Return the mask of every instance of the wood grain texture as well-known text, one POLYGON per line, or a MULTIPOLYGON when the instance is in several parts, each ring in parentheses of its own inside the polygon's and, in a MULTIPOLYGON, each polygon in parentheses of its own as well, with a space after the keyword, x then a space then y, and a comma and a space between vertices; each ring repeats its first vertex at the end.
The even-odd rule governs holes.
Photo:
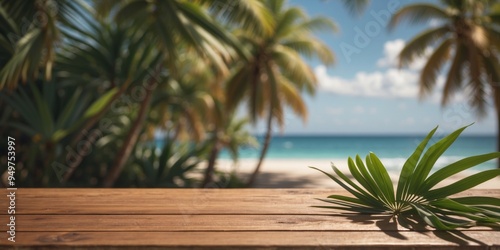
POLYGON ((224 247, 232 247, 236 248, 244 246, 269 248, 276 247, 320 247, 331 247, 336 248, 341 247, 370 248, 375 247, 386 248, 401 246, 410 246, 414 249, 420 248, 437 249, 447 247, 447 249, 459 247, 463 249, 498 249, 500 245, 498 239, 500 232, 491 232, 485 233, 481 231, 455 232, 423 232, 419 233, 409 232, 390 232, 374 231, 362 232, 330 231, 312 232, 308 231, 282 232, 270 231, 272 232, 191 232, 187 233, 181 232, 45 232, 23 232, 18 235, 24 240, 16 246, 29 246, 34 244, 38 246, 132 246, 140 247, 151 246, 198 247, 202 246, 215 248, 224 247))
MULTIPOLYGON (((160 249, 167 248, 216 248, 237 249, 244 248, 313 248, 358 249, 368 247, 372 249, 397 249, 410 246, 415 249, 500 249, 500 231, 494 231, 488 228, 475 228, 454 232, 443 232, 422 228, 412 231, 399 227, 386 216, 374 216, 354 214, 342 214, 338 211, 310 207, 323 204, 313 198, 323 198, 332 194, 348 195, 345 191, 320 189, 17 189, 16 194, 16 243, 8 242, 6 233, 0 240, 0 249, 14 246, 23 249, 50 249, 54 247, 81 249, 96 247, 104 249, 115 249, 124 247, 160 249)), ((500 197, 500 189, 490 190, 471 190, 459 196, 485 196, 500 197)), ((7 190, 3 190, 0 204, 6 209, 0 209, 0 220, 8 224, 7 206, 7 190)))
MULTIPOLYGON (((308 215, 187 215, 77 215, 19 215, 17 231, 45 232, 50 231, 83 231, 87 232, 98 231, 116 231, 118 227, 120 231, 143 232, 170 231, 360 231, 375 231, 379 230, 392 231, 407 231, 407 229, 398 225, 388 216, 376 216, 355 214, 308 215)), ((491 231, 492 229, 485 227, 470 229, 464 229, 464 231, 475 230, 491 231)), ((431 228, 422 228, 417 231, 429 231, 431 228)), ((9 217, 3 216, 0 220, 7 221, 9 217)))
MULTIPOLYGON (((129 214, 215 214, 307 214, 330 213, 331 211, 311 208, 315 205, 325 205, 325 203, 315 200, 315 198, 324 198, 332 194, 349 195, 346 191, 334 189, 18 189, 16 196, 16 214, 23 214, 129 214)), ((465 192, 459 196, 475 196, 479 195, 495 197, 500 197, 500 189, 488 190, 477 189, 465 192)), ((8 207, 8 199, 0 199, 0 207, 8 207)), ((6 210, 0 210, 0 214, 6 214, 6 210)), ((3 198, 8 192, 3 190, 3 198)))
MULTIPOLYGON (((17 214, 187 214, 316 214, 319 210, 311 209, 310 206, 323 204, 313 198, 323 198, 335 192, 331 190, 283 189, 272 190, 268 189, 19 189, 17 193, 17 214)), ((7 199, 1 199, 0 207, 7 207, 7 199)), ((3 209, 0 213, 6 213, 3 209)), ((341 190, 340 193, 347 194, 341 190)))

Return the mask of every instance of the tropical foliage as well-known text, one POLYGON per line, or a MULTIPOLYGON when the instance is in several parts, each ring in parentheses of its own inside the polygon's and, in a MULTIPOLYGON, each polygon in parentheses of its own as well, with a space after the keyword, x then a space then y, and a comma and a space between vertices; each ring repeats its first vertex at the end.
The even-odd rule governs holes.
POLYGON ((376 214, 389 214, 401 225, 410 229, 415 226, 412 220, 417 220, 437 229, 448 230, 478 226, 484 226, 500 228, 500 199, 488 197, 458 197, 454 195, 494 178, 500 175, 500 169, 487 170, 473 174, 451 184, 440 187, 435 186, 449 177, 489 160, 500 158, 500 152, 478 155, 465 158, 433 172, 433 167, 438 159, 452 144, 466 127, 460 128, 427 148, 428 143, 437 129, 437 127, 429 133, 403 165, 396 188, 379 158, 373 152, 367 155, 364 163, 358 155, 354 160, 349 157, 348 162, 349 171, 354 180, 350 179, 336 167, 332 166, 334 171, 333 175, 316 168, 314 168, 324 173, 354 196, 332 195, 319 200, 333 204, 333 206, 318 206, 322 208, 329 208, 361 213, 376 214))
MULTIPOLYGON (((417 3, 404 6, 393 15, 389 23, 389 28, 393 28, 403 21, 408 21, 413 24, 427 23, 430 19, 435 20, 439 25, 423 31, 409 41, 399 54, 399 66, 407 66, 417 58, 426 54, 429 49, 431 51, 426 63, 420 73, 420 96, 429 95, 435 89, 440 70, 448 64, 445 82, 442 91, 442 105, 448 104, 452 96, 458 92, 463 92, 470 105, 480 117, 485 115, 487 104, 492 101, 496 111, 498 122, 498 130, 500 134, 500 63, 498 59, 498 54, 500 47, 500 2, 487 0, 467 0, 461 1, 443 0, 440 5, 429 3, 417 3)), ((500 150, 500 136, 498 136, 498 145, 500 150)))
MULTIPOLYGON (((266 96, 261 88, 271 80, 260 81, 259 98, 265 105, 258 109, 260 115, 266 108, 282 121, 284 107, 293 103, 292 109, 302 116, 307 112, 299 94, 303 90, 314 91, 315 78, 301 56, 309 56, 318 53, 331 62, 331 51, 312 35, 311 31, 331 22, 323 18, 310 19, 298 8, 289 8, 285 1, 249 0, 237 2, 220 0, 124 1, 68 1, 64 0, 18 1, 0 0, 0 108, 5 111, 0 116, 0 134, 17 138, 16 183, 20 186, 130 186, 147 187, 240 186, 244 184, 235 172, 225 173, 216 169, 220 150, 228 150, 233 160, 237 162, 239 148, 245 145, 256 146, 256 141, 248 131, 248 117, 239 117, 238 106, 243 96, 232 96, 236 84, 244 90, 251 89, 252 82, 236 82, 235 77, 244 69, 243 65, 254 64, 261 59, 256 57, 259 45, 266 45, 264 55, 273 57, 258 66, 265 71, 272 67, 274 90, 272 96, 266 96), (280 99, 279 103, 271 107, 265 99, 280 99)), ((255 122, 257 113, 252 109, 250 121, 255 122)), ((266 77, 265 73, 257 73, 253 79, 266 77)), ((5 161, 5 152, 0 160, 5 161)))
MULTIPOLYGON (((250 186, 257 177, 275 126, 282 128, 286 125, 284 112, 291 111, 305 121, 308 117, 303 94, 314 95, 318 82, 306 60, 313 58, 327 65, 334 62, 333 52, 313 33, 317 31, 333 32, 337 28, 331 20, 321 17, 309 17, 299 8, 291 6, 284 0, 245 0, 239 1, 217 0, 172 0, 166 1, 132 0, 117 1, 99 0, 36 0, 18 1, 0 0, 0 135, 16 138, 16 183, 20 186, 148 186, 242 186, 244 182, 236 172, 225 173, 216 168, 220 152, 227 149, 234 161, 238 161, 238 151, 241 146, 256 146, 256 141, 248 131, 248 126, 264 120, 267 129, 257 166, 245 185, 250 186), (163 149, 150 143, 155 140, 169 146, 163 149)), ((482 111, 487 94, 492 92, 499 107, 500 93, 487 79, 498 82, 498 8, 486 1, 443 1, 445 7, 420 6, 403 8, 392 19, 391 26, 408 17, 417 22, 427 17, 435 17, 444 20, 442 29, 409 43, 402 56, 402 65, 407 64, 436 38, 440 44, 423 72, 422 93, 427 93, 434 85, 438 70, 448 57, 453 57, 444 99, 464 86, 467 78, 473 105, 482 111)), ((370 0, 343 1, 353 12, 360 13, 370 0)), ((0 162, 6 162, 6 149, 4 143, 0 147, 0 162)))
POLYGON ((314 94, 317 84, 317 80, 310 66, 306 64, 302 57, 318 57, 324 64, 330 64, 334 62, 334 56, 328 47, 319 40, 312 36, 312 31, 319 30, 335 31, 336 27, 331 20, 324 18, 308 18, 300 8, 286 8, 284 0, 269 0, 264 3, 273 18, 274 27, 267 32, 259 32, 244 30, 238 30, 234 31, 239 39, 243 41, 243 45, 250 50, 251 56, 248 61, 240 61, 235 68, 233 74, 228 80, 226 91, 228 109, 233 109, 242 101, 246 101, 251 121, 255 123, 258 118, 266 116, 266 133, 259 161, 248 183, 249 186, 254 182, 266 153, 271 137, 273 121, 282 128, 284 124, 284 111, 287 107, 304 120, 307 118, 307 109, 300 93, 314 94))

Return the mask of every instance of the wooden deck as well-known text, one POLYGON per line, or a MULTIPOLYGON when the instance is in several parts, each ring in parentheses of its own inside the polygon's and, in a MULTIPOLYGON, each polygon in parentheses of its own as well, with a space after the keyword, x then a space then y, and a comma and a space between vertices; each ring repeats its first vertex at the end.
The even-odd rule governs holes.
MULTIPOLYGON (((143 248, 157 249, 172 248, 198 248, 231 249, 250 248, 353 249, 367 248, 374 249, 395 249, 407 247, 433 249, 500 249, 500 231, 493 231, 488 228, 477 228, 453 232, 434 231, 430 230, 410 231, 395 225, 385 217, 362 215, 348 215, 328 210, 309 207, 323 204, 313 198, 323 198, 330 194, 346 194, 339 190, 301 189, 17 189, 15 198, 15 242, 8 241, 9 235, 5 233, 11 216, 7 214, 9 203, 8 190, 4 190, 0 202, 4 232, 0 244, 0 249, 14 247, 22 249, 51 249, 57 247, 64 249, 84 249, 88 248, 109 249, 126 247, 130 249, 143 248)), ((500 197, 500 189, 490 190, 474 190, 462 195, 484 195, 500 197)))

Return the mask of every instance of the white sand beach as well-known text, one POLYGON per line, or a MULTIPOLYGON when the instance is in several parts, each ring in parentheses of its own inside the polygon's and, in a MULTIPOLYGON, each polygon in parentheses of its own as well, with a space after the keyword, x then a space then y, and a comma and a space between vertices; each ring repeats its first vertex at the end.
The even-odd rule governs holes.
MULTIPOLYGON (((307 166, 314 166, 330 173, 334 173, 331 167, 331 161, 344 173, 348 174, 347 159, 335 159, 331 160, 323 159, 266 159, 261 168, 261 172, 256 183, 255 187, 260 188, 342 188, 322 173, 307 166)), ((243 174, 252 172, 257 162, 257 159, 240 159, 236 166, 231 160, 222 159, 218 161, 218 169, 229 171, 233 168, 237 169, 238 173, 243 174)), ((500 176, 487 182, 475 187, 477 189, 500 188, 500 176)), ((471 171, 460 173, 439 184, 440 186, 450 184, 465 177, 474 172, 471 171)), ((398 174, 391 174, 391 179, 397 183, 398 178, 398 174)))

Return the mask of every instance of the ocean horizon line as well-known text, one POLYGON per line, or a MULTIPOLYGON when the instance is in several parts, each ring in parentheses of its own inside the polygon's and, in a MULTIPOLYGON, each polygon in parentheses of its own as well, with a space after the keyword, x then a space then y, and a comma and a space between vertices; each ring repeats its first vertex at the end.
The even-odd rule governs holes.
MULTIPOLYGON (((420 134, 416 133, 341 133, 343 134, 337 133, 291 133, 281 134, 272 134, 272 138, 321 138, 325 137, 332 138, 363 138, 361 137, 370 138, 400 138, 409 137, 424 138, 428 135, 424 133, 420 134)), ((478 138, 496 137, 496 134, 464 133, 459 137, 470 138, 474 137, 478 138)), ((440 133, 438 130, 433 137, 441 138, 449 134, 447 133, 440 133)), ((265 134, 254 134, 250 134, 257 139, 263 139, 265 136, 265 134)), ((160 142, 167 139, 161 136, 159 137, 155 137, 152 141, 160 142)))
MULTIPOLYGON (((414 133, 373 133, 347 133, 343 134, 325 133, 303 133, 305 134, 299 133, 288 133, 286 134, 273 134, 272 136, 273 138, 282 137, 340 137, 338 138, 345 137, 424 137, 428 135, 423 133, 422 134, 414 133)), ((485 134, 473 133, 474 134, 467 133, 469 134, 464 133, 459 137, 496 137, 496 134, 485 134)), ((435 136, 442 137, 446 136, 448 133, 441 134, 438 132, 436 132, 435 136)), ((260 138, 265 136, 265 134, 252 134, 252 136, 260 138)))

